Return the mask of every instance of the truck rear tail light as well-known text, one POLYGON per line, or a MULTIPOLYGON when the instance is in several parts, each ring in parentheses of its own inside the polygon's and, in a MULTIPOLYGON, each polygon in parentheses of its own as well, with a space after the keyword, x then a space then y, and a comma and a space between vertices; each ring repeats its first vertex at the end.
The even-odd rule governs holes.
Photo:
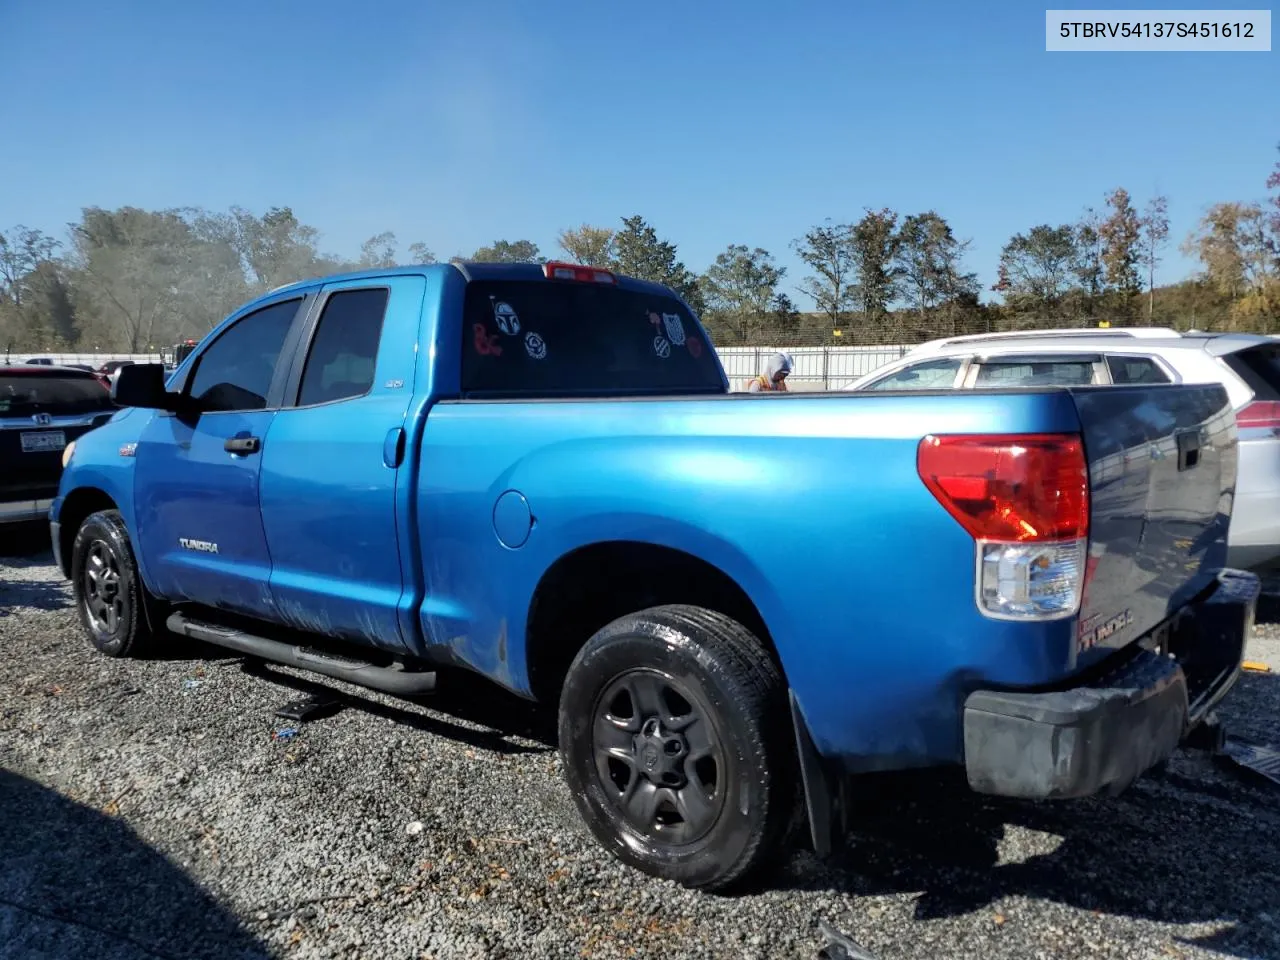
POLYGON ((1084 580, 1089 518, 1088 468, 1079 434, 1033 434, 1029 435, 967 435, 927 436, 918 444, 917 471, 930 492, 975 540, 977 559, 975 592, 978 606, 985 615, 998 619, 1049 620, 1072 616, 1078 611, 1084 580))
POLYGON ((583 265, 552 261, 544 264, 544 275, 549 279, 559 279, 583 282, 595 282, 616 284, 616 276, 610 271, 583 265))
POLYGON ((1239 410, 1236 415, 1237 428, 1258 428, 1276 430, 1280 430, 1280 401, 1254 401, 1239 410))

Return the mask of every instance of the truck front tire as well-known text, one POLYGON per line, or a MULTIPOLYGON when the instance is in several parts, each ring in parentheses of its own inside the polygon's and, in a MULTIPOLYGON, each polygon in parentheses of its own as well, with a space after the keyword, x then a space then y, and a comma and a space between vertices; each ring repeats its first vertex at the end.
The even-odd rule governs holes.
POLYGON ((136 655, 144 651, 152 636, 144 606, 146 594, 138 572, 127 530, 118 510, 104 510, 92 514, 84 520, 76 534, 72 549, 71 579, 76 606, 90 642, 101 652, 114 658, 136 655))
POLYGON ((579 651, 568 672, 559 707, 559 741, 566 777, 580 813, 597 839, 618 858, 644 872, 695 888, 720 891, 745 881, 779 853, 796 804, 798 786, 783 676, 758 639, 739 623, 717 612, 693 606, 667 605, 625 616, 604 627, 579 651))

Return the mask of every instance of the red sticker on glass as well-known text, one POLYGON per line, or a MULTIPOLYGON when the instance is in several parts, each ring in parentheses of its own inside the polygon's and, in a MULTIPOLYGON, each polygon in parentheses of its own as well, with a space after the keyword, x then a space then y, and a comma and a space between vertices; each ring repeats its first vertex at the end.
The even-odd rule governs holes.
POLYGON ((488 334, 483 323, 474 323, 473 328, 474 339, 473 341, 476 352, 481 355, 489 355, 498 356, 502 354, 502 349, 498 342, 498 334, 488 334))
POLYGON ((702 355, 702 346, 699 339, 689 336, 686 340, 686 347, 690 355, 696 359, 702 355))

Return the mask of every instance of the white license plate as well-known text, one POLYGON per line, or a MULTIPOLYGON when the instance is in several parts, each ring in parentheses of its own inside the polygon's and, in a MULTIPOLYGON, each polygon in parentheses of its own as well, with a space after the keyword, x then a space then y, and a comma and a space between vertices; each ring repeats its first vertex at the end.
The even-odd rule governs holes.
POLYGON ((20 435, 21 447, 23 452, 36 452, 59 451, 66 447, 65 431, 49 431, 47 432, 25 432, 20 435))

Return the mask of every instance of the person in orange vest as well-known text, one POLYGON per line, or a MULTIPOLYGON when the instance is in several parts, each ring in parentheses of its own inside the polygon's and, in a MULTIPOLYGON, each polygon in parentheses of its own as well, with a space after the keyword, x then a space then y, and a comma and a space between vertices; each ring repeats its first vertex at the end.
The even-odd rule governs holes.
POLYGON ((777 352, 770 357, 763 373, 747 382, 747 392, 758 392, 787 391, 786 378, 792 370, 793 364, 791 356, 784 352, 777 352))

